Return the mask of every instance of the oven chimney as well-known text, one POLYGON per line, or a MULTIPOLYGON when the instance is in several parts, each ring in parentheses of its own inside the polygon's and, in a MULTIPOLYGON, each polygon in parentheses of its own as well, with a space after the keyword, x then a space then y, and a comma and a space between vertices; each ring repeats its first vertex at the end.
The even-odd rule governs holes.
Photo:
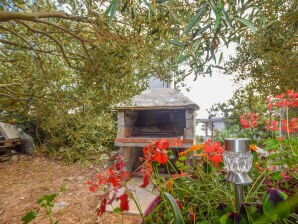
POLYGON ((150 77, 149 80, 149 89, 160 88, 170 88, 170 83, 165 81, 163 81, 158 78, 153 76, 154 77, 150 77))

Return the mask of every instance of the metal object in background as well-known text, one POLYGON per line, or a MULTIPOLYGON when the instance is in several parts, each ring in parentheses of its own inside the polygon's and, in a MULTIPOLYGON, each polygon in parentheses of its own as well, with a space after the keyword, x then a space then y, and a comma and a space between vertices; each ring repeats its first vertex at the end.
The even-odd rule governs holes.
POLYGON ((239 213, 241 205, 243 201, 243 186, 249 184, 253 182, 251 178, 249 177, 248 173, 252 167, 253 157, 252 153, 250 151, 249 146, 250 140, 245 138, 229 138, 225 140, 225 151, 223 154, 223 158, 225 166, 229 173, 226 176, 226 180, 230 182, 235 184, 236 198, 236 204, 237 210, 239 213))

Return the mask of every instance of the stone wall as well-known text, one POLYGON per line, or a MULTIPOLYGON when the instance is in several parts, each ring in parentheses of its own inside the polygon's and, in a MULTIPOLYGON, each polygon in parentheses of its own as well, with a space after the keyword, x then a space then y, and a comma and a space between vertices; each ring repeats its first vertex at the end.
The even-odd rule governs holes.
POLYGON ((186 126, 184 136, 184 138, 189 139, 194 139, 195 135, 195 111, 191 109, 187 109, 185 113, 186 113, 186 126))

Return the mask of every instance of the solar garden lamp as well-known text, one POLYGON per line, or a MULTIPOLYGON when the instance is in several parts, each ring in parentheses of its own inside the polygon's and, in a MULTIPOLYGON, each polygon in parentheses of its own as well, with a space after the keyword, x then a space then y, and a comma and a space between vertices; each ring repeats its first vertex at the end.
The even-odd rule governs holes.
POLYGON ((249 177, 248 173, 252 167, 253 156, 249 149, 249 144, 250 140, 245 138, 226 138, 225 141, 225 150, 223 154, 223 158, 225 166, 228 171, 226 176, 226 180, 234 184, 235 186, 236 200, 236 204, 237 212, 239 212, 243 199, 243 186, 251 184, 254 181, 249 177))

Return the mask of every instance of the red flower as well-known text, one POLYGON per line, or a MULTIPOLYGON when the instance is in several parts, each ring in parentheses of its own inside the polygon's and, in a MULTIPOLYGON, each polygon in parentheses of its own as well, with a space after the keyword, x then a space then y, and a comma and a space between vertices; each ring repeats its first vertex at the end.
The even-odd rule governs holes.
POLYGON ((121 211, 127 211, 129 210, 128 195, 126 194, 124 194, 119 197, 120 201, 120 207, 121 211))
POLYGON ((161 141, 155 141, 154 146, 155 144, 156 149, 163 150, 168 148, 169 147, 169 143, 164 139, 159 140, 161 141))
POLYGON ((285 140, 284 139, 283 137, 280 137, 276 138, 276 139, 281 142, 285 140))
POLYGON ((177 204, 180 209, 183 207, 182 203, 178 200, 180 199, 177 199, 175 200, 177 204))
POLYGON ((176 138, 174 139, 170 139, 169 144, 170 148, 171 147, 175 146, 178 147, 183 145, 182 139, 176 138))
POLYGON ((293 99, 297 99, 298 97, 298 92, 294 92, 294 90, 288 90, 287 93, 288 93, 288 97, 293 99))
POLYGON ((150 177, 152 173, 152 162, 155 161, 159 163, 159 164, 163 164, 167 163, 168 159, 168 149, 170 145, 178 145, 182 144, 182 141, 178 139, 176 141, 175 139, 170 143, 165 140, 166 139, 162 139, 159 141, 155 141, 154 144, 150 144, 144 147, 143 150, 144 157, 145 161, 142 165, 142 167, 141 171, 143 175, 143 183, 140 187, 146 187, 149 183, 150 177))
POLYGON ((279 122, 274 120, 273 119, 270 123, 269 119, 267 122, 266 120, 266 124, 265 128, 269 131, 270 130, 274 131, 278 131, 279 129, 279 122))
POLYGON ((93 182, 94 181, 90 180, 86 183, 89 185, 93 184, 93 182))
POLYGON ((291 107, 298 107, 298 92, 294 92, 294 90, 288 90, 288 96, 291 100, 290 104, 288 105, 291 107))
POLYGON ((280 107, 298 107, 298 92, 294 92, 294 90, 288 90, 287 93, 287 98, 285 93, 281 93, 280 95, 277 95, 273 97, 272 96, 268 96, 266 99, 268 103, 268 109, 271 110, 273 106, 280 107))
POLYGON ((218 154, 216 154, 211 156, 210 155, 209 160, 213 162, 216 168, 218 167, 218 163, 223 162, 222 155, 218 154))
POLYGON ((207 159, 213 162, 216 168, 218 167, 218 163, 223 161, 222 158, 222 154, 224 151, 224 150, 221 145, 220 142, 214 142, 211 140, 209 140, 204 143, 204 148, 203 150, 207 157, 207 159))
POLYGON ((291 105, 292 103, 293 102, 286 100, 288 99, 284 99, 280 98, 278 102, 276 104, 277 107, 287 107, 291 105))
POLYGON ((266 100, 268 103, 273 102, 271 101, 272 97, 273 96, 268 96, 267 95, 266 100))
POLYGON ((114 176, 110 176, 108 180, 109 180, 109 181, 113 186, 115 188, 119 186, 120 186, 120 185, 116 177, 114 176))
POLYGON ((266 99, 266 100, 268 103, 268 110, 271 110, 274 105, 272 101, 272 96, 268 96, 266 99))
POLYGON ((282 120, 282 128, 285 132, 290 133, 297 132, 298 130, 298 125, 297 118, 293 118, 289 121, 285 120, 286 119, 282 120))
POLYGON ((107 183, 107 179, 105 178, 101 179, 98 181, 99 186, 100 185, 103 185, 107 183))
POLYGON ((174 179, 179 177, 183 177, 187 175, 188 174, 186 174, 181 170, 180 169, 180 174, 175 173, 174 175, 173 173, 173 177, 174 179))
POLYGON ((275 98, 279 99, 283 99, 285 95, 285 93, 281 93, 280 95, 276 95, 275 98))
POLYGON ((248 114, 244 114, 240 116, 240 122, 242 127, 246 129, 247 128, 252 128, 257 126, 258 125, 257 120, 259 119, 259 115, 258 115, 254 113, 246 113, 248 114))
POLYGON ((148 183, 149 185, 150 175, 149 174, 145 174, 143 177, 143 184, 139 187, 143 187, 143 188, 147 187, 148 183))
POLYGON ((106 205, 111 203, 115 200, 120 199, 120 207, 122 211, 129 209, 127 195, 125 194, 118 198, 117 197, 117 193, 119 188, 123 186, 125 181, 130 178, 130 174, 126 171, 125 166, 123 162, 123 156, 119 154, 113 158, 113 164, 106 170, 101 172, 96 175, 97 180, 91 180, 86 183, 91 186, 89 187, 91 192, 95 192, 100 185, 104 185, 106 190, 104 194, 100 196, 102 200, 100 206, 97 211, 99 217, 106 211, 106 205))
POLYGON ((93 185, 89 187, 90 192, 94 192, 98 189, 98 185, 93 185))
POLYGON ((190 214, 190 219, 192 223, 195 223, 195 213, 192 211, 190 211, 189 216, 190 214))
POLYGON ((163 164, 167 163, 168 159, 168 151, 166 150, 158 150, 158 149, 154 151, 153 160, 159 163, 159 164, 163 164))

